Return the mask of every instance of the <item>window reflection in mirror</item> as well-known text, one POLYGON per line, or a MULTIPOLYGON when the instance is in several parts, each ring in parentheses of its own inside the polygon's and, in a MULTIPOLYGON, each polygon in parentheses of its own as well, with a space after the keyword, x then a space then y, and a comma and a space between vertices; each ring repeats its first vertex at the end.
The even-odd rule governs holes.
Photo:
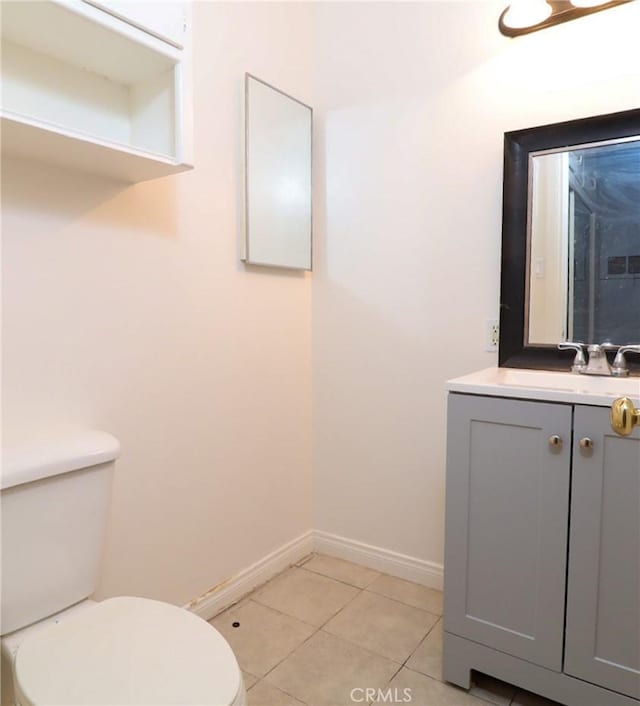
POLYGON ((589 343, 609 341, 619 345, 640 342, 640 136, 615 142, 578 146, 570 149, 532 152, 529 158, 528 266, 528 318, 525 338, 528 345, 554 345, 563 339, 589 343))

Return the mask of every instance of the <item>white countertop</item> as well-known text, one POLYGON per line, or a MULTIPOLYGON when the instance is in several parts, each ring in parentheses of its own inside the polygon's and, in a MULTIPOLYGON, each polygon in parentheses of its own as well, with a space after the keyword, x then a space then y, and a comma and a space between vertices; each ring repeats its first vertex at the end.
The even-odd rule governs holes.
POLYGON ((446 383, 448 392, 539 400, 608 407, 618 397, 629 397, 637 403, 640 402, 640 377, 617 378, 582 375, 555 371, 492 367, 450 380, 446 383))

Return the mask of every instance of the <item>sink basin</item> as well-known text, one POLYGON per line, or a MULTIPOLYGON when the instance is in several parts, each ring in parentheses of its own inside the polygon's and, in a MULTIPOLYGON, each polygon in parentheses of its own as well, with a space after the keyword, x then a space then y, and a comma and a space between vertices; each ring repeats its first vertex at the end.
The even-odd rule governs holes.
POLYGON ((485 369, 447 382, 447 389, 451 392, 507 397, 512 397, 601 406, 610 406, 615 399, 621 397, 629 397, 636 402, 640 402, 640 377, 619 378, 590 376, 552 371, 493 367, 485 369))

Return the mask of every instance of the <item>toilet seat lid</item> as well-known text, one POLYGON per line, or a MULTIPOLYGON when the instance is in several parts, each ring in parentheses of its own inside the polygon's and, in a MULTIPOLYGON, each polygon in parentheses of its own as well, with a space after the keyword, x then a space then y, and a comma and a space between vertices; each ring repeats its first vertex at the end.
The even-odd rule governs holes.
POLYGON ((240 688, 241 678, 238 664, 228 643, 213 627, 197 616, 181 608, 154 600, 129 597, 117 597, 98 603, 91 609, 45 628, 22 643, 16 656, 15 675, 18 692, 29 706, 50 706, 145 705, 162 706, 171 704, 207 706, 232 704, 240 688))

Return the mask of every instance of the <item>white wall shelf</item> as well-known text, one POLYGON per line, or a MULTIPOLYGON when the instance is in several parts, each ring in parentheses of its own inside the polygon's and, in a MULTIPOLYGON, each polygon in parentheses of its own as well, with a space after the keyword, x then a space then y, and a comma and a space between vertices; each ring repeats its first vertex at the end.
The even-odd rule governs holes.
POLYGON ((157 7, 160 3, 147 0, 82 0, 87 3, 101 9, 122 20, 180 49, 185 48, 185 37, 188 20, 188 7, 179 0, 162 0, 161 7, 157 7))
POLYGON ((2 152, 132 182, 154 178, 191 169, 190 149, 191 139, 186 132, 190 125, 189 48, 179 49, 112 15, 79 0, 43 0, 24 2, 2 2, 2 152))

